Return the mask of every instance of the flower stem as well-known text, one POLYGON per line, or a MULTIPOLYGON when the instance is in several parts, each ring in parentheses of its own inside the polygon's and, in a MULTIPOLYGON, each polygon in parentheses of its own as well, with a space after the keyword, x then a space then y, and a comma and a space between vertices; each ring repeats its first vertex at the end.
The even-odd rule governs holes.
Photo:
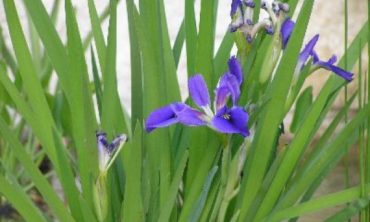
POLYGON ((219 189, 213 209, 210 217, 210 221, 216 221, 217 217, 217 221, 221 221, 220 218, 222 209, 220 208, 224 206, 224 201, 226 193, 226 189, 228 182, 229 169, 231 157, 230 148, 230 138, 228 137, 225 145, 222 151, 221 168, 221 179, 219 189))
POLYGON ((101 173, 98 178, 94 187, 94 198, 95 212, 99 222, 101 222, 105 220, 107 215, 108 209, 108 202, 107 183, 107 174, 105 173, 101 173))
POLYGON ((222 221, 220 217, 220 216, 224 217, 224 213, 226 213, 226 209, 228 205, 228 201, 227 200, 228 193, 226 188, 227 188, 230 170, 231 154, 230 150, 229 141, 226 147, 224 148, 222 157, 221 176, 221 188, 223 195, 222 199, 221 206, 219 213, 219 220, 222 221))

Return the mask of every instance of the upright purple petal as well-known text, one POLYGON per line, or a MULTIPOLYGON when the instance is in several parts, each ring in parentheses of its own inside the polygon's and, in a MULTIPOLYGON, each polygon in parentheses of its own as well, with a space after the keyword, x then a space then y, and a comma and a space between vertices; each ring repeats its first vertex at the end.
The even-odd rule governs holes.
POLYGON ((235 56, 233 56, 229 59, 228 64, 230 73, 235 76, 238 81, 239 85, 242 83, 243 79, 242 67, 241 66, 238 60, 235 56))
POLYGON ((181 123, 188 126, 199 126, 204 125, 207 123, 202 118, 204 114, 201 112, 195 109, 194 109, 183 103, 175 103, 170 105, 177 117, 177 120, 181 123))
POLYGON ((312 51, 311 55, 313 59, 313 62, 314 64, 320 61, 320 60, 315 50, 312 50, 312 51))
POLYGON ((179 121, 172 107, 172 104, 165 106, 158 109, 152 112, 148 117, 146 121, 145 126, 147 132, 150 132, 157 128, 166 127, 173 124, 177 123, 179 121))
POLYGON ((295 25, 295 23, 289 18, 287 18, 283 23, 281 27, 281 33, 282 43, 282 47, 284 50, 288 42, 295 25))
POLYGON ((332 64, 336 63, 337 59, 336 55, 334 55, 326 62, 329 64, 334 65, 332 64))
POLYGON ((240 94, 240 86, 238 81, 236 77, 233 75, 229 73, 225 73, 220 79, 217 87, 215 91, 215 100, 216 110, 218 110, 224 106, 225 106, 229 97, 230 95, 231 97, 234 105, 236 105, 238 101, 240 94))
POLYGON ((225 106, 230 95, 230 91, 228 87, 226 86, 219 86, 221 87, 217 87, 215 91, 215 106, 216 110, 218 110, 225 106))
POLYGON ((230 16, 232 16, 236 13, 237 9, 241 7, 242 5, 242 4, 241 0, 232 0, 231 7, 230 16))
POLYGON ((235 133, 240 134, 245 137, 246 137, 250 134, 248 128, 248 121, 249 117, 248 114, 243 108, 239 107, 234 107, 230 109, 229 110, 226 106, 220 110, 215 116, 212 121, 212 127, 213 127, 218 131, 224 133, 232 134, 235 133))
POLYGON ((314 51, 313 50, 319 38, 319 35, 317 34, 307 43, 302 51, 299 56, 297 67, 300 69, 298 70, 302 69, 304 65, 307 61, 310 55, 312 55, 314 51))
POLYGON ((354 74, 343 69, 330 63, 330 60, 327 62, 320 61, 315 64, 323 68, 333 72, 344 79, 345 80, 349 82, 353 80, 353 76, 354 74))
POLYGON ((210 103, 210 99, 208 89, 206 84, 201 74, 196 74, 188 80, 188 84, 189 92, 192 98, 196 104, 200 107, 205 107, 209 105, 210 103))

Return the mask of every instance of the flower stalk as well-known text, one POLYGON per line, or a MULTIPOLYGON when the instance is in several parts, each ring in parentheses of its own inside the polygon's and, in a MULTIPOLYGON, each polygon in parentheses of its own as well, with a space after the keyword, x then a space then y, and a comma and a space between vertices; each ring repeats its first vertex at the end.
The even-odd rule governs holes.
POLYGON ((218 212, 213 215, 217 217, 217 221, 225 221, 226 213, 229 206, 231 200, 239 193, 240 187, 239 183, 241 178, 240 176, 245 162, 246 156, 246 150, 250 145, 250 141, 253 141, 250 137, 246 139, 232 158, 231 153, 231 145, 230 147, 231 138, 229 137, 226 145, 223 150, 221 172, 221 178, 220 191, 215 203, 214 212, 218 212))
POLYGON ((100 222, 104 221, 107 215, 108 211, 108 198, 107 179, 107 173, 105 172, 101 174, 100 174, 97 179, 94 187, 94 198, 95 210, 97 217, 100 222))

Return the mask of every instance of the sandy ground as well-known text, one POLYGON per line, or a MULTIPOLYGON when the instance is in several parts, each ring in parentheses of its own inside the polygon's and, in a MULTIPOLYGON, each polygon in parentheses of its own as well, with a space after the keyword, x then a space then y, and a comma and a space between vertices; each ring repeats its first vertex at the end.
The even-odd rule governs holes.
MULTIPOLYGON (((333 53, 340 57, 344 51, 344 18, 343 14, 344 8, 344 0, 316 0, 306 37, 307 42, 315 33, 320 33, 320 40, 317 45, 317 50, 322 58, 329 58, 333 53)), ((117 66, 119 93, 124 105, 130 111, 130 66, 128 30, 126 8, 124 2, 126 1, 122 1, 118 8, 118 33, 117 66)), ((366 20, 366 0, 350 0, 349 3, 349 40, 351 41, 366 20)), ((170 37, 173 43, 183 17, 184 11, 183 1, 177 0, 164 0, 167 14, 167 18, 169 26, 170 37)), ((229 22, 229 16, 230 0, 219 0, 218 20, 216 31, 216 48, 217 48, 225 32, 229 22)), ((87 8, 87 0, 72 0, 76 9, 78 21, 83 37, 90 29, 89 16, 87 8)), ((322 185, 317 195, 319 195, 337 190, 343 187, 342 167, 340 165, 322 185)), ((181 87, 183 99, 187 96, 186 83, 186 62, 183 51, 178 70, 178 76, 181 87)), ((307 85, 313 85, 316 94, 330 73, 323 71, 318 71, 307 81, 307 85)), ((57 29, 61 36, 65 39, 64 15, 61 13, 57 29)), ((300 220, 305 222, 312 221, 320 221, 324 219, 328 212, 319 214, 300 220)), ((19 11, 24 27, 27 27, 27 20, 20 0, 16 0, 19 11)), ((5 16, 3 12, 3 4, 1 0, 0 5, 0 24, 5 31, 6 29, 5 16)), ((353 181, 357 181, 356 171, 357 163, 354 157, 351 166, 353 181)), ((99 11, 103 11, 109 0, 95 1, 99 11)), ((52 1, 48 0, 43 0, 50 10, 52 1)), ((349 86, 351 90, 356 89, 356 81, 349 86)), ((199 14, 199 0, 197 0, 196 13, 199 14)), ((107 30, 107 22, 104 22, 104 29, 107 30)), ((340 106, 342 98, 335 105, 340 106)), ((6 30, 3 34, 8 35, 6 30)), ((350 154, 356 156, 355 152, 350 154)), ((366 64, 365 59, 363 64, 366 64)))

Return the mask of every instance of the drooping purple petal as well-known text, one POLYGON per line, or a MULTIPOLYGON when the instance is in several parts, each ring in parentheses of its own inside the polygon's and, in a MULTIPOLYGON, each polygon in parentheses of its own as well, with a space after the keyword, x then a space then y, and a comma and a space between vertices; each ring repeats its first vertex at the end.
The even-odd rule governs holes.
POLYGON ((210 103, 210 99, 208 89, 206 84, 201 74, 196 74, 188 80, 188 86, 189 92, 192 98, 196 104, 200 107, 205 107, 209 105, 210 103))
POLYGON ((315 64, 323 68, 333 72, 344 79, 349 82, 353 80, 353 76, 354 74, 343 69, 330 63, 330 60, 327 62, 320 61, 315 64))
POLYGON ((218 131, 223 133, 227 133, 231 134, 236 133, 240 134, 245 137, 249 135, 250 134, 248 128, 248 121, 249 117, 247 112, 241 107, 234 107, 230 109, 229 109, 225 106, 224 108, 220 109, 213 119, 212 120, 212 127, 213 127, 218 131))
POLYGON ((207 123, 202 118, 204 114, 201 112, 195 109, 194 109, 183 103, 173 103, 175 104, 171 104, 171 107, 177 117, 177 120, 181 123, 188 126, 199 126, 204 125, 207 123))
POLYGON ((334 64, 337 60, 337 58, 334 54, 328 61, 321 61, 316 52, 314 51, 312 52, 313 60, 313 64, 323 68, 327 70, 331 71, 338 75, 347 81, 349 81, 348 82, 353 80, 353 73, 351 73, 339 67, 334 65, 334 64))
POLYGON ((241 0, 232 0, 231 7, 230 16, 234 16, 234 14, 238 11, 236 10, 242 6, 242 4, 241 0))
POLYGON ((217 87, 215 91, 215 99, 216 111, 217 111, 221 108, 226 105, 229 96, 231 96, 233 103, 233 105, 236 105, 238 101, 240 94, 240 86, 236 77, 233 75, 229 73, 225 73, 220 79, 217 87))
POLYGON ((235 56, 233 56, 229 59, 228 64, 229 70, 231 74, 235 76, 238 81, 239 85, 242 83, 243 79, 242 67, 241 66, 238 60, 235 56))
POLYGON ((187 105, 183 103, 177 102, 179 103, 173 103, 166 106, 160 108, 152 112, 148 117, 145 124, 146 132, 150 132, 157 128, 161 128, 169 126, 176 123, 181 123, 188 126, 199 126, 207 124, 202 118, 204 114, 197 110, 192 108, 187 105))
POLYGON ((282 43, 282 47, 284 50, 288 42, 295 25, 295 23, 289 18, 287 18, 283 23, 281 27, 281 33, 282 43))
POLYGON ((319 35, 317 34, 306 44, 304 48, 301 52, 299 56, 297 66, 300 71, 302 69, 304 65, 307 61, 309 57, 309 56, 313 54, 313 50, 319 38, 319 35))
POLYGON ((145 126, 147 132, 150 132, 157 128, 163 127, 167 127, 168 126, 179 122, 179 121, 172 107, 172 104, 165 106, 158 109, 152 112, 148 117, 146 121, 145 126))

